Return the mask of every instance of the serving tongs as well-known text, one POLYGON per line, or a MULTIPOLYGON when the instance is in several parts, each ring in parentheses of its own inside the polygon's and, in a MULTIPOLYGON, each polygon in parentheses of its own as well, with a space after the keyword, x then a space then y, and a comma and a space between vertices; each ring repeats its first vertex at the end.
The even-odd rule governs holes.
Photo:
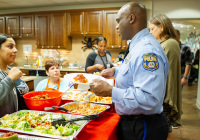
POLYGON ((96 114, 94 115, 89 115, 82 117, 72 119, 66 120, 63 118, 59 118, 53 119, 53 122, 52 120, 51 125, 57 128, 57 127, 61 125, 64 126, 68 123, 74 123, 76 121, 85 120, 89 120, 98 119, 99 117, 100 116, 96 114))
POLYGON ((68 112, 68 110, 62 107, 58 106, 53 106, 51 107, 45 107, 44 109, 45 111, 49 111, 54 110, 54 111, 59 110, 66 112, 68 112))

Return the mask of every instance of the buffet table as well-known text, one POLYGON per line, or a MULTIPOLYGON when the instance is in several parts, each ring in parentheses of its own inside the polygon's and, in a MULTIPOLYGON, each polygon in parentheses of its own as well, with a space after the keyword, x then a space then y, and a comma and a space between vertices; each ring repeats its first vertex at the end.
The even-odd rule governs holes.
POLYGON ((102 116, 101 115, 99 119, 89 122, 83 129, 79 134, 77 137, 78 140, 111 140, 117 140, 117 136, 116 133, 117 127, 120 117, 117 113, 107 111, 102 116))

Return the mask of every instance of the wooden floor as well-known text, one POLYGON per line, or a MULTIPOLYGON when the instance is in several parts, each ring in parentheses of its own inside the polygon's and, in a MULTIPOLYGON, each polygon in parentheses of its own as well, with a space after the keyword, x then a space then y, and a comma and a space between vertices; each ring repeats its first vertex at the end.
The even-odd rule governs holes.
POLYGON ((197 89, 197 83, 193 82, 192 86, 185 86, 184 85, 182 95, 183 93, 182 100, 182 108, 183 112, 182 119, 182 126, 177 129, 172 129, 172 133, 169 134, 167 140, 200 140, 200 110, 196 107, 197 89))

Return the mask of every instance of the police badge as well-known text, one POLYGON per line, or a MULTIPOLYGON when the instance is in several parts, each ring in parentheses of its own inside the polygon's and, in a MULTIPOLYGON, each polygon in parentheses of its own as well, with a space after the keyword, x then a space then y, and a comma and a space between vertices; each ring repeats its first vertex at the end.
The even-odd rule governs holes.
POLYGON ((147 54, 144 54, 143 57, 143 65, 144 69, 151 71, 153 71, 157 69, 158 69, 159 65, 157 60, 157 56, 155 54, 151 53, 147 54))

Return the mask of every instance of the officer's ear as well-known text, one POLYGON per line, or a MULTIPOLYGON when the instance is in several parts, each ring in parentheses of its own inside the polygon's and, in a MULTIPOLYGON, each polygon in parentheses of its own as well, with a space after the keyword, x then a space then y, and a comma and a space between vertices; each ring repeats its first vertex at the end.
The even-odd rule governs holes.
POLYGON ((129 20, 130 24, 133 24, 135 20, 135 15, 134 14, 130 14, 129 16, 129 20))

